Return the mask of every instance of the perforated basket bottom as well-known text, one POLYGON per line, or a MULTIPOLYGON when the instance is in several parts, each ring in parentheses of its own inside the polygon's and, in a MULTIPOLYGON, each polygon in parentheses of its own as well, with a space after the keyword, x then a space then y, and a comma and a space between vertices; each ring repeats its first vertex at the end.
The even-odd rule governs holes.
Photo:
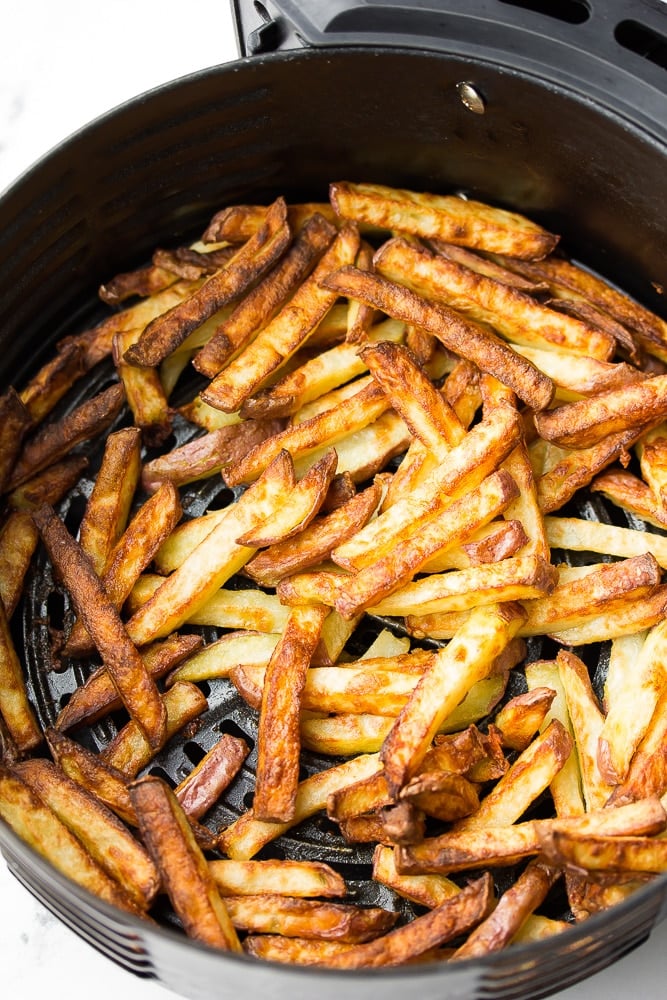
MULTIPOLYGON (((70 695, 101 661, 58 659, 55 638, 68 628, 73 616, 68 594, 55 578, 43 550, 39 550, 29 575, 22 604, 13 620, 17 645, 25 665, 27 689, 42 727, 52 726, 70 695)), ((208 700, 208 711, 169 742, 146 770, 164 778, 173 786, 181 781, 225 732, 242 736, 252 749, 238 775, 216 806, 203 818, 206 825, 218 832, 253 804, 257 714, 242 700, 231 683, 223 679, 200 684, 208 700)), ((351 845, 342 838, 336 825, 321 813, 294 828, 264 848, 259 857, 284 857, 325 861, 337 869, 347 881, 351 898, 365 905, 378 905, 398 912, 405 921, 423 911, 370 878, 372 845, 351 845)), ((87 472, 57 508, 71 533, 75 536, 102 457, 103 441, 85 448, 90 463, 87 472)), ((227 488, 219 475, 180 489, 185 518, 201 515, 208 509, 225 506, 235 493, 227 488)), ((597 497, 581 494, 565 513, 640 528, 647 526, 597 497)), ((128 717, 119 712, 75 733, 76 740, 98 752, 110 742, 128 717)), ((400 621, 367 615, 346 649, 353 655, 360 655, 383 627, 405 634, 400 621)), ((83 400, 105 389, 116 377, 111 365, 101 365, 82 388, 73 390, 60 407, 61 412, 74 408, 83 400)), ((601 694, 608 661, 607 643, 578 650, 588 664, 595 690, 601 694)), ((564 892, 554 891, 541 912, 556 919, 571 919, 564 892)), ((528 640, 528 661, 555 655, 557 646, 545 638, 528 640)), ((330 766, 337 761, 303 751, 301 778, 330 766)), ((179 446, 200 432, 197 428, 176 416, 171 447, 179 446)), ((526 689, 524 672, 520 666, 512 672, 505 699, 526 689)), ((500 869, 493 874, 500 893, 514 880, 514 869, 500 869)), ((156 917, 168 924, 179 925, 169 906, 161 901, 156 917)), ((196 628, 208 643, 221 635, 223 630, 196 628)), ((226 586, 247 588, 253 585, 247 578, 234 578, 226 586)), ((128 423, 131 417, 122 413, 110 432, 128 423)), ((538 815, 544 803, 538 802, 530 813, 538 815)), ((184 399, 192 398, 192 385, 184 390, 184 399)), ((438 645, 427 641, 414 646, 438 645)))

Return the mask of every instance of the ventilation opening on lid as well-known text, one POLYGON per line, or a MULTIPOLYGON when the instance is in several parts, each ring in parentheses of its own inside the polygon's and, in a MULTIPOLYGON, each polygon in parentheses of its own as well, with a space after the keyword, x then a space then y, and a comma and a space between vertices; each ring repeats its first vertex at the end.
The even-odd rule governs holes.
POLYGON ((639 55, 664 69, 667 68, 667 38, 652 29, 632 20, 627 20, 618 24, 615 30, 615 37, 617 42, 626 49, 639 55))
POLYGON ((582 0, 499 0, 502 4, 530 11, 571 24, 583 24, 590 18, 590 10, 587 3, 582 0))

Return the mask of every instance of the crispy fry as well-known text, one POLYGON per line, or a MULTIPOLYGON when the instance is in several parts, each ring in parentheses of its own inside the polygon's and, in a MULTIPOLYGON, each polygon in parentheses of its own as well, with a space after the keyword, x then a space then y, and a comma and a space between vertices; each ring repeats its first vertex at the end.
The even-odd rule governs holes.
POLYGON ((235 777, 251 749, 244 740, 224 732, 218 741, 189 774, 174 790, 175 795, 185 813, 195 819, 200 819, 214 804, 235 777))
POLYGON ((124 390, 126 401, 132 413, 133 423, 141 432, 142 439, 148 447, 157 448, 167 441, 172 432, 172 412, 168 404, 167 393, 157 367, 139 367, 128 363, 125 359, 125 355, 138 341, 141 330, 132 330, 115 333, 112 343, 112 356, 117 373, 124 390))
POLYGON ((516 604, 490 606, 472 611, 467 622, 444 649, 437 652, 406 707, 392 729, 383 746, 382 757, 390 789, 395 793, 415 773, 440 725, 476 681, 483 679, 490 672, 491 664, 516 633, 524 616, 522 609, 516 604))
POLYGON ((188 335, 221 308, 240 295, 272 266, 286 248, 290 237, 289 227, 286 221, 286 205, 280 197, 267 209, 262 226, 224 267, 207 279, 191 296, 154 319, 144 328, 138 341, 125 352, 125 359, 128 363, 148 367, 155 366, 182 344, 188 335))
POLYGON ((133 783, 130 787, 130 795, 135 808, 142 836, 160 872, 163 884, 188 935, 209 945, 228 951, 241 952, 241 946, 224 903, 211 874, 205 857, 197 844, 186 817, 169 787, 162 779, 148 776, 133 783))
POLYGON ((33 422, 30 412, 14 388, 10 387, 0 398, 0 490, 4 490, 13 472, 15 464, 21 450, 23 439, 31 427, 33 422))
POLYGON ((475 324, 446 306, 429 302, 405 286, 396 284, 376 274, 360 271, 348 264, 323 280, 324 286, 334 292, 354 298, 380 309, 394 319, 415 324, 434 334, 444 346, 458 356, 470 359, 483 371, 487 371, 512 388, 527 405, 536 410, 541 410, 550 404, 554 390, 553 382, 530 363, 514 351, 508 344, 492 331, 475 324))
POLYGON ((4 604, 0 601, 0 715, 3 719, 12 740, 21 754, 35 749, 42 741, 42 732, 34 710, 28 697, 21 664, 17 654, 4 604))
POLYGON ((456 883, 444 876, 438 875, 419 875, 413 876, 400 874, 395 867, 394 849, 378 844, 373 853, 373 867, 372 872, 374 880, 391 888, 400 895, 420 905, 433 909, 457 894, 460 890, 456 883))
POLYGON ((46 423, 34 434, 25 441, 5 488, 10 491, 23 484, 34 476, 66 455, 77 445, 104 432, 119 414, 125 398, 123 387, 119 384, 114 384, 93 398, 82 403, 74 410, 61 419, 46 423))
POLYGON ((23 840, 71 880, 105 901, 137 916, 144 916, 144 911, 137 906, 121 886, 105 872, 78 840, 56 815, 17 774, 0 763, 0 815, 23 840))
POLYGON ((522 751, 527 747, 533 737, 543 724, 557 692, 547 687, 537 687, 525 693, 518 695, 505 704, 495 717, 494 724, 501 734, 503 745, 516 750, 522 751))
POLYGON ((282 258, 252 291, 242 299, 230 316, 219 325, 208 342, 198 351, 193 360, 194 367, 211 380, 274 318, 308 275, 334 238, 336 230, 317 212, 308 220, 282 258))
POLYGON ((280 933, 287 936, 343 941, 356 944, 374 939, 390 930, 397 921, 398 915, 380 907, 360 907, 353 904, 325 902, 270 894, 257 895, 225 896, 225 902, 235 927, 251 933, 280 933))
POLYGON ((293 819, 299 776, 300 743, 299 734, 299 717, 301 697, 312 658, 328 608, 303 607, 292 610, 283 633, 267 664, 258 727, 256 778, 253 811, 258 820, 284 822, 293 819))
POLYGON ((595 327, 543 305, 527 294, 494 279, 480 274, 421 247, 416 247, 399 238, 386 242, 375 255, 375 266, 379 273, 390 280, 408 285, 415 292, 452 308, 477 323, 487 324, 509 341, 524 345, 546 348, 553 346, 573 353, 606 361, 614 355, 615 343, 612 337, 595 327))
POLYGON ((7 495, 8 506, 15 510, 31 510, 43 503, 56 504, 78 483, 89 464, 88 458, 81 454, 73 454, 47 467, 7 495))
POLYGON ((10 620, 20 599, 26 574, 39 540, 39 534, 30 513, 24 509, 10 512, 0 529, 0 600, 4 606, 6 617, 10 620))
POLYGON ((160 694, 139 653, 129 637, 122 621, 105 592, 88 558, 52 508, 44 506, 32 513, 49 554, 71 596, 78 614, 92 638, 128 712, 145 735, 150 746, 157 750, 165 740, 166 711, 160 694))
POLYGON ((667 528, 667 517, 663 510, 661 502, 657 501, 649 486, 631 472, 613 469, 598 476, 591 483, 591 492, 600 492, 609 500, 629 513, 654 526, 663 529, 667 528))
POLYGON ((599 836, 581 836, 554 831, 551 840, 545 844, 545 854, 557 864, 572 867, 577 871, 584 870, 590 872, 635 872, 658 873, 667 871, 667 840, 648 837, 637 837, 607 838, 599 836))
POLYGON ((324 276, 354 259, 358 245, 358 230, 350 224, 340 231, 317 264, 314 270, 299 287, 289 301, 258 334, 251 344, 224 368, 201 394, 205 402, 228 412, 237 411, 244 401, 258 389, 266 378, 281 367, 308 339, 318 324, 334 304, 337 296, 320 285, 324 276))
POLYGON ((336 182, 330 186, 330 200, 337 214, 347 218, 353 218, 384 229, 395 230, 430 239, 440 239, 453 244, 528 259, 540 259, 556 247, 558 238, 520 215, 471 200, 464 200, 455 196, 420 193, 374 184, 336 182))
POLYGON ((139 909, 148 909, 160 887, 159 875, 145 849, 114 814, 93 795, 70 778, 53 762, 39 757, 16 764, 14 771, 56 815, 84 846, 94 860, 116 881, 121 885, 139 909))
POLYGON ((326 863, 312 861, 276 860, 272 859, 244 861, 225 859, 209 861, 209 868, 220 891, 225 896, 274 895, 296 897, 341 897, 346 895, 347 887, 344 878, 326 863))

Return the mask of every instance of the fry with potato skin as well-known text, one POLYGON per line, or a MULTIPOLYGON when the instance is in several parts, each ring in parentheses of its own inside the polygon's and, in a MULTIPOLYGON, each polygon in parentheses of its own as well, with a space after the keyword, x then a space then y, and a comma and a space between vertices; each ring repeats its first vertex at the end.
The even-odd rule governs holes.
POLYGON ((154 679, 150 676, 136 647, 130 639, 121 618, 104 591, 103 587, 88 558, 53 509, 45 505, 32 513, 50 557, 69 592, 78 614, 94 642, 129 714, 141 729, 151 747, 156 750, 164 743, 166 729, 166 710, 154 679))
POLYGON ((256 776, 253 812, 258 820, 284 822, 293 819, 299 776, 300 750, 299 719, 301 696, 314 651, 319 640, 323 622, 330 609, 323 607, 301 607, 292 610, 285 629, 267 665, 258 727, 256 776))
POLYGON ((12 474, 16 460, 20 452, 24 436, 27 434, 33 423, 31 414, 14 388, 10 387, 0 398, 0 492, 4 489, 12 474))
POLYGON ((501 338, 491 331, 477 325, 444 305, 431 303, 404 286, 398 285, 379 275, 361 271, 347 265, 323 280, 324 286, 332 291, 360 300, 385 312, 392 318, 421 327, 434 334, 444 346, 458 356, 470 359, 483 371, 487 371, 512 388, 527 405, 536 410, 544 409, 552 400, 554 389, 552 381, 541 373, 534 365, 518 354, 501 338))
POLYGON ((162 779, 148 776, 133 782, 129 790, 144 841, 159 870, 166 890, 188 936, 225 951, 241 952, 241 946, 228 914, 227 909, 214 881, 203 853, 197 844, 186 817, 169 787, 162 779))
POLYGON ((239 896, 225 896, 225 903, 235 928, 252 933, 279 933, 285 936, 339 941, 356 944, 377 938, 392 928, 398 919, 398 914, 379 907, 363 907, 348 903, 328 902, 272 894, 246 895, 239 896))
POLYGON ((437 651, 429 667, 420 680, 405 708, 384 742, 381 755, 390 792, 396 794, 409 778, 415 774, 442 722, 474 684, 489 673, 494 660, 517 632, 525 614, 519 604, 490 606, 472 611, 468 620, 445 648, 437 651))
POLYGON ((259 229, 225 266, 210 277, 188 298, 149 322, 142 332, 139 340, 125 352, 124 357, 129 364, 152 367, 157 365, 180 345, 190 333, 230 301, 238 297, 277 260, 287 247, 290 237, 290 231, 286 219, 286 206, 283 198, 279 198, 267 209, 264 221, 259 229))
POLYGON ((39 534, 29 511, 25 510, 18 510, 10 512, 0 529, 0 600, 4 607, 7 618, 10 620, 20 600, 26 574, 39 541, 39 534))
POLYGON ((334 968, 366 968, 399 965, 418 954, 445 943, 468 931, 487 916, 493 905, 492 878, 488 873, 468 885, 457 894, 423 915, 383 936, 329 958, 325 964, 334 968))
POLYGON ((9 621, 3 604, 0 600, 0 714, 11 737, 19 752, 23 754, 35 749, 42 741, 42 732, 34 710, 29 700, 26 688, 21 664, 18 657, 12 636, 9 621))
POLYGON ((314 897, 328 898, 343 897, 347 892, 347 886, 343 877, 326 863, 314 861, 300 861, 284 859, 250 860, 214 859, 209 861, 209 868, 223 896, 260 895, 272 894, 303 898, 314 897))

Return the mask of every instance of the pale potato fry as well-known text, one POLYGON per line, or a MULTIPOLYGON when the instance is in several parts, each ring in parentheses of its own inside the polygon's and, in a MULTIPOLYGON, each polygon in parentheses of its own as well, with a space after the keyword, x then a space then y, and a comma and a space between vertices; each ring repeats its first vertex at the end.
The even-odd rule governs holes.
POLYGON ((251 860, 216 859, 209 861, 209 868, 222 896, 263 895, 269 894, 296 897, 344 897, 348 890, 344 878, 330 866, 322 862, 281 859, 251 860))
POLYGON ((552 547, 574 551, 594 552, 624 558, 649 552, 653 555, 663 570, 667 568, 667 539, 653 532, 630 528, 579 518, 549 515, 544 520, 548 542, 552 547))
MULTIPOLYGON (((290 610, 282 604, 276 595, 255 589, 230 590, 222 587, 197 610, 187 617, 186 625, 203 625, 278 634, 283 630, 290 610)), ((149 573, 141 576, 133 588, 126 604, 127 611, 132 615, 145 605, 153 596, 164 582, 164 577, 149 573)))
POLYGON ((373 853, 373 879, 391 888, 400 895, 420 905, 433 909, 461 891, 458 885, 444 875, 410 875, 400 874, 396 868, 393 848, 378 844, 373 853))
POLYGON ((590 487, 593 492, 600 492, 609 500, 634 516, 649 524, 662 529, 667 528, 667 519, 661 502, 656 499, 654 493, 648 485, 632 473, 627 471, 612 469, 607 472, 597 476, 592 482, 590 487))

